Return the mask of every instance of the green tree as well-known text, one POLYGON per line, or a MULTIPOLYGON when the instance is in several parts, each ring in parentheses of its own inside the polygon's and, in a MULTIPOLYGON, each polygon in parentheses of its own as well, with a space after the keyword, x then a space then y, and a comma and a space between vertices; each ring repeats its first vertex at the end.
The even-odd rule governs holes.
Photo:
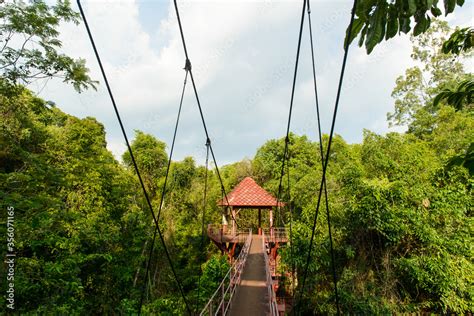
POLYGON ((416 38, 412 37, 413 47, 412 57, 414 61, 421 63, 421 66, 415 66, 406 70, 405 75, 397 78, 396 85, 391 96, 395 98, 395 107, 394 112, 388 114, 388 120, 391 125, 408 125, 411 131, 418 135, 431 132, 429 126, 433 126, 434 113, 439 109, 433 106, 434 98, 444 89, 448 89, 456 87, 460 81, 465 80, 473 76, 465 72, 463 64, 463 58, 468 56, 467 52, 459 55, 445 54, 441 51, 441 47, 450 31, 447 22, 435 21, 430 30, 416 38), (423 124, 425 120, 429 121, 423 124))
POLYGON ((354 197, 345 204, 348 210, 346 241, 355 251, 355 256, 349 260, 342 275, 341 290, 349 297, 348 306, 360 311, 367 306, 356 297, 368 295, 374 297, 372 311, 377 313, 388 307, 391 311, 406 312, 425 311, 462 313, 472 309, 472 290, 469 286, 469 277, 464 273, 472 268, 472 263, 467 259, 473 254, 467 245, 471 244, 469 211, 473 202, 469 185, 469 177, 465 169, 459 168, 448 173, 443 172, 443 164, 427 143, 411 135, 392 134, 382 137, 368 132, 362 145, 363 157, 363 172, 358 180, 352 179, 344 188, 345 192, 354 197), (411 302, 401 306, 391 305, 395 301, 411 302))
MULTIPOLYGON (((159 179, 165 174, 168 158, 166 151, 166 144, 149 134, 146 134, 136 129, 135 133, 135 137, 131 144, 131 147, 133 151, 135 160, 142 176, 145 184, 152 198, 156 197, 159 179)), ((122 156, 123 161, 128 168, 133 169, 133 163, 130 154, 127 150, 122 156)))
MULTIPOLYGON (((144 240, 143 229, 146 217, 137 204, 137 191, 130 174, 117 162, 106 148, 104 127, 93 118, 80 119, 67 115, 38 98, 34 97, 30 91, 18 85, 13 88, 3 78, 0 82, 0 142, 2 150, 0 161, 0 193, 2 210, 9 206, 15 207, 15 220, 17 265, 15 278, 17 311, 21 313, 31 312, 49 314, 67 313, 82 314, 92 310, 102 313, 116 313, 121 300, 132 296, 131 280, 140 256, 140 248, 144 240)), ((1 212, 0 234, 5 235, 5 213, 1 212)), ((6 307, 3 295, 0 302, 2 310, 6 307)), ((6 250, 3 244, 0 249, 3 257, 6 250)), ((5 292, 5 283, 1 282, 1 288, 5 292)))
POLYGON ((58 37, 59 33, 57 30, 61 22, 79 23, 79 15, 71 9, 69 0, 59 0, 56 4, 51 6, 42 1, 36 1, 26 2, 22 0, 4 2, 0 8, 0 17, 2 21, 0 25, 0 69, 4 78, 9 82, 13 84, 19 83, 28 84, 36 80, 57 77, 73 85, 76 90, 80 92, 89 88, 95 88, 98 82, 91 79, 88 74, 84 59, 74 59, 59 52, 62 44, 58 37))

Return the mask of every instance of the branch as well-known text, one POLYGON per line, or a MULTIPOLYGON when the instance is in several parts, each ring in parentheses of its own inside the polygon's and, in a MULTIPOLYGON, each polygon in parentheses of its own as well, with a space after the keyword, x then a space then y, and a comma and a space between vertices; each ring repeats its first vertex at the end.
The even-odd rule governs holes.
POLYGON ((38 76, 43 73, 41 72, 39 72, 34 75, 26 76, 23 78, 28 79, 34 79, 36 80, 50 78, 66 78, 63 76, 52 75, 48 75, 38 76))
POLYGON ((9 33, 5 40, 5 44, 4 45, 0 51, 0 53, 2 53, 6 47, 8 43, 13 36, 13 34, 12 30, 9 30, 9 33))
POLYGON ((23 52, 27 43, 33 36, 34 35, 30 35, 27 39, 25 36, 25 40, 15 60, 15 61, 12 62, 8 64, 1 67, 0 68, 1 69, 2 69, 6 68, 10 66, 14 66, 14 69, 17 69, 16 64, 22 55, 23 52))

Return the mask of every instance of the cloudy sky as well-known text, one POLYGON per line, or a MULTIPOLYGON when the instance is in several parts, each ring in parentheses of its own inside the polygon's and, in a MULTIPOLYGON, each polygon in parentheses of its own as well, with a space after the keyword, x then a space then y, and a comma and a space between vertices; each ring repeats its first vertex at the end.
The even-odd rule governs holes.
MULTIPOLYGON (((302 1, 286 1, 252 0, 198 1, 184 0, 179 2, 184 31, 203 110, 219 165, 254 157, 256 149, 267 140, 285 135, 302 1)), ((83 5, 100 53, 129 137, 138 129, 151 134, 170 145, 185 73, 183 69, 185 60, 174 9, 171 2, 162 0, 103 1, 84 1, 83 5)), ((351 46, 336 131, 351 143, 361 142, 363 129, 368 129, 381 134, 389 131, 385 114, 393 109, 393 102, 390 95, 396 78, 413 64, 410 58, 411 48, 408 36, 399 36, 389 42, 381 43, 369 57, 363 48, 351 46)), ((44 88, 40 85, 31 88, 44 98, 53 101, 65 112, 79 117, 94 116, 106 126, 108 147, 118 158, 124 152, 125 145, 84 27, 67 24, 60 28, 65 54, 85 58, 93 78, 101 82, 99 89, 78 94, 71 87, 59 81, 51 81, 44 88)), ((352 1, 314 0, 311 5, 317 64, 318 84, 324 131, 328 132, 333 108, 343 52, 342 46, 345 29, 349 22, 352 1)), ((291 131, 317 139, 308 27, 305 22, 291 131)), ((205 137, 191 85, 187 86, 175 154, 175 161, 191 155, 200 163, 205 159, 205 137)), ((466 5, 447 18, 451 25, 472 25, 474 2, 466 1, 466 5)))

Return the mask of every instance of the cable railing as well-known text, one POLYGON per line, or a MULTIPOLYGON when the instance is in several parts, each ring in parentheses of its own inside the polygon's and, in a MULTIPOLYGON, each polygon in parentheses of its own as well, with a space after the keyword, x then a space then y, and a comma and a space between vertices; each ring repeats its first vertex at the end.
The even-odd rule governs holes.
POLYGON ((232 298, 237 287, 240 284, 241 276, 249 251, 252 238, 252 232, 250 229, 249 231, 243 247, 234 263, 228 271, 219 286, 201 312, 199 316, 210 315, 208 316, 226 315, 229 309, 232 298))
POLYGON ((262 239, 262 244, 265 262, 266 278, 266 284, 267 286, 269 303, 270 313, 271 316, 275 316, 279 315, 278 308, 277 300, 276 299, 276 295, 274 291, 273 284, 272 273, 269 268, 269 258, 266 250, 265 243, 266 238, 265 233, 266 232, 263 232, 262 239))

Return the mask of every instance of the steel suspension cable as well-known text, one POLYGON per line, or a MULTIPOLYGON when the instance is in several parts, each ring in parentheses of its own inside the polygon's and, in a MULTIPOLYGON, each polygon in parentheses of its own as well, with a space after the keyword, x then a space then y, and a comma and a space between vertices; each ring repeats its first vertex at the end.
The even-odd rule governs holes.
MULTIPOLYGON (((207 139, 210 143, 210 139, 206 123, 204 117, 199 97, 194 78, 189 57, 184 35, 183 29, 178 7, 176 0, 174 0, 174 4, 175 10, 177 17, 181 38, 186 59, 186 63, 190 65, 190 69, 189 71, 192 84, 195 96, 199 111, 202 123, 205 133, 207 139)), ((228 207, 230 205, 224 185, 222 179, 216 159, 211 142, 209 146, 210 151, 218 178, 221 186, 221 189, 224 195, 228 207)), ((235 218, 231 212, 232 218, 238 227, 239 226, 235 218)))
MULTIPOLYGON (((347 60, 350 43, 350 41, 346 39, 344 47, 344 53, 338 86, 331 126, 327 149, 324 157, 324 161, 322 173, 322 177, 319 189, 318 200, 316 210, 316 214, 318 213, 321 201, 322 193, 323 189, 323 185, 326 179, 326 173, 329 160, 332 142, 339 104, 344 76, 347 60)), ((314 239, 317 218, 315 217, 312 229, 312 233, 305 266, 303 277, 302 287, 300 289, 300 293, 299 297, 301 298, 304 290, 307 276, 309 263, 311 259, 312 246, 314 239)), ((357 0, 354 0, 349 27, 346 35, 349 40, 351 37, 352 31, 352 27, 354 20, 355 15, 355 11, 357 4, 357 0)))
POLYGON ((77 4, 79 8, 81 16, 83 20, 95 55, 111 101, 118 121, 129 153, 143 192, 146 201, 159 235, 161 242, 163 245, 167 259, 169 263, 183 299, 189 314, 191 314, 191 310, 183 291, 181 283, 177 277, 170 255, 165 243, 164 238, 159 228, 159 224, 154 212, 151 202, 142 178, 137 164, 126 132, 114 97, 98 51, 89 26, 83 9, 80 0, 77 0, 77 4))
MULTIPOLYGON (((203 210, 201 228, 201 240, 200 244, 201 254, 204 250, 205 228, 205 219, 207 203, 207 199, 208 177, 208 168, 209 158, 210 144, 210 140, 206 140, 206 156, 205 167, 206 165, 205 174, 204 190, 203 197, 203 210)), ((196 313, 200 312, 199 311, 199 302, 201 291, 201 282, 202 270, 200 267, 199 271, 198 282, 198 293, 196 303, 196 313)))
POLYGON ((289 236, 290 248, 291 266, 292 276, 292 294, 294 297, 295 283, 295 262, 294 257, 293 236, 293 209, 291 205, 291 190, 290 171, 290 167, 289 163, 291 156, 290 157, 290 152, 288 149, 287 170, 287 187, 288 205, 290 216, 290 232, 289 236))
POLYGON ((307 0, 303 0, 303 5, 300 24, 296 56, 294 73, 292 87, 290 102, 288 118, 287 125, 284 150, 280 176, 279 183, 277 199, 277 205, 279 217, 281 223, 281 213, 280 209, 281 209, 280 201, 282 188, 282 184, 284 173, 285 161, 286 161, 289 143, 289 135, 290 131, 292 114, 294 97, 295 91, 298 68, 300 52, 304 22, 305 13, 306 5, 307 0))
MULTIPOLYGON (((322 135, 320 113, 317 83, 314 48, 312 28, 311 13, 310 0, 308 0, 308 19, 310 42, 311 51, 312 67, 313 78, 315 98, 315 104, 317 116, 317 120, 319 141, 319 145, 321 161, 322 167, 324 167, 324 155, 323 150, 322 135)), ((330 218, 329 205, 328 200, 327 183, 326 178, 323 183, 324 189, 324 193, 329 237, 330 245, 331 260, 333 279, 335 297, 337 312, 338 315, 340 315, 339 299, 338 297, 337 278, 335 264, 333 245, 331 229, 330 218)), ((315 217, 317 223, 317 219, 319 210, 316 211, 315 217)))
MULTIPOLYGON (((183 84, 177 116, 174 131, 172 142, 168 159, 164 183, 162 188, 160 202, 157 217, 157 221, 159 221, 165 197, 167 184, 169 176, 171 163, 173 155, 175 144, 177 132, 179 124, 183 101, 187 83, 188 73, 188 65, 185 65, 185 76, 183 84)), ((145 281, 144 285, 140 299, 139 308, 139 314, 141 313, 144 297, 145 290, 147 289, 148 279, 148 275, 151 264, 157 232, 159 228, 155 226, 153 237, 150 249, 146 268, 145 281)))

